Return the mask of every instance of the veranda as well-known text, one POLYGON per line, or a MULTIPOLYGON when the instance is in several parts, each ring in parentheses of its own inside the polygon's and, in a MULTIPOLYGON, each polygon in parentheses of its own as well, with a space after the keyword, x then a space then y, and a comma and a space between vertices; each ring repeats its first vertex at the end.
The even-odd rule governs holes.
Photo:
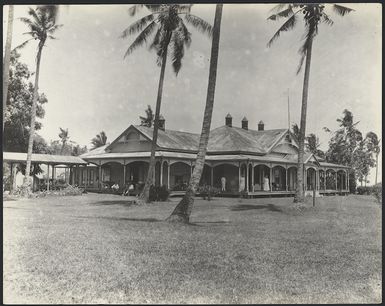
MULTIPOLYGON (((229 196, 243 194, 249 196, 278 195, 294 195, 297 183, 297 165, 293 163, 278 163, 247 159, 218 160, 218 156, 212 156, 208 155, 205 164, 200 184, 202 186, 209 186, 222 189, 221 183, 223 176, 225 180, 225 189, 220 194, 229 196)), ((100 191, 117 183, 121 189, 132 183, 136 187, 143 186, 146 178, 149 164, 148 158, 133 158, 129 159, 109 159, 94 161, 86 166, 76 166, 70 182, 91 191, 100 191)), ((332 164, 322 163, 317 165, 312 162, 305 164, 304 177, 306 183, 304 187, 307 193, 325 194, 344 194, 349 192, 348 168, 338 167, 332 164)), ((194 159, 171 159, 157 158, 155 172, 153 178, 156 186, 165 186, 171 191, 171 195, 182 194, 187 187, 194 168, 194 159)))

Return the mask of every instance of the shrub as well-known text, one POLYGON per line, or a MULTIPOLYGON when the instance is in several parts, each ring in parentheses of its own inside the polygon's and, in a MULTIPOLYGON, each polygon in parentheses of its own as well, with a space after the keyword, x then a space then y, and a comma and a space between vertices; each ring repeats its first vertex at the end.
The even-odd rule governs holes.
POLYGON ((34 196, 39 198, 42 197, 51 196, 49 195, 58 196, 71 196, 82 195, 85 189, 69 185, 67 187, 61 190, 47 191, 40 191, 34 194, 34 196))
POLYGON ((382 203, 382 183, 379 183, 379 184, 372 186, 372 191, 371 193, 376 199, 379 203, 382 203))
POLYGON ((356 188, 358 194, 361 195, 370 195, 371 193, 371 191, 372 187, 366 186, 358 186, 357 189, 356 188))
POLYGON ((24 184, 22 184, 22 185, 15 188, 11 193, 11 195, 18 197, 26 197, 28 198, 33 196, 31 189, 29 188, 24 184))
POLYGON ((198 186, 197 192, 195 192, 204 198, 202 199, 206 199, 206 196, 210 201, 211 197, 218 195, 220 193, 220 189, 215 187, 211 187, 210 185, 205 185, 203 186, 198 186))
POLYGON ((161 186, 156 186, 152 185, 150 186, 149 197, 150 201, 167 201, 170 193, 168 189, 167 189, 165 185, 161 186))

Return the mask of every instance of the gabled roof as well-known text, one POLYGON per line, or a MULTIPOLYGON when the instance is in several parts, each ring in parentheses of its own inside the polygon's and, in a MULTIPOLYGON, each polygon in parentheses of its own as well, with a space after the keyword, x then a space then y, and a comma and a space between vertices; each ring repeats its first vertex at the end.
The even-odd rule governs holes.
MULTIPOLYGON (((287 133, 288 129, 277 129, 260 131, 252 130, 247 130, 236 127, 229 127, 225 125, 215 129, 210 132, 210 137, 207 150, 208 154, 212 153, 231 152, 247 152, 260 155, 268 153, 277 142, 287 133)), ((163 130, 159 129, 158 132, 157 146, 161 149, 174 151, 197 152, 200 138, 199 134, 170 130, 163 130)), ((131 125, 108 146, 98 148, 87 153, 81 157, 93 156, 106 153, 111 146, 130 130, 134 129, 151 142, 153 134, 153 128, 136 125, 131 125)))

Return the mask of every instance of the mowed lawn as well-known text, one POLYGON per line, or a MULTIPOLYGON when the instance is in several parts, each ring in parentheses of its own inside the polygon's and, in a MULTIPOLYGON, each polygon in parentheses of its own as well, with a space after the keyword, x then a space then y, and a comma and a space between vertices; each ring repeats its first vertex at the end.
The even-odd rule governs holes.
POLYGON ((287 209, 293 198, 229 199, 197 200, 191 220, 195 225, 173 225, 164 221, 176 204, 177 198, 169 202, 138 206, 128 204, 128 198, 114 195, 85 194, 81 196, 57 197, 3 202, 4 303, 268 303, 381 303, 382 297, 381 206, 368 196, 326 197, 317 199, 316 207, 301 212, 287 209))

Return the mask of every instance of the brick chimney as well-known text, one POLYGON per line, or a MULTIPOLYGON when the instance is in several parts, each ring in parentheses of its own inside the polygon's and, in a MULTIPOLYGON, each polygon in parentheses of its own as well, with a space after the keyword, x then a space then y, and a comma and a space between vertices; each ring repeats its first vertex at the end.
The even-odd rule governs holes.
POLYGON ((245 116, 242 120, 242 129, 248 130, 248 120, 245 116))
POLYGON ((161 114, 159 117, 158 125, 159 129, 163 130, 164 132, 165 128, 165 120, 163 116, 161 114))
POLYGON ((264 122, 261 120, 258 124, 258 131, 264 131, 264 122))
POLYGON ((232 127, 232 117, 229 112, 225 118, 225 125, 229 127, 232 127))

